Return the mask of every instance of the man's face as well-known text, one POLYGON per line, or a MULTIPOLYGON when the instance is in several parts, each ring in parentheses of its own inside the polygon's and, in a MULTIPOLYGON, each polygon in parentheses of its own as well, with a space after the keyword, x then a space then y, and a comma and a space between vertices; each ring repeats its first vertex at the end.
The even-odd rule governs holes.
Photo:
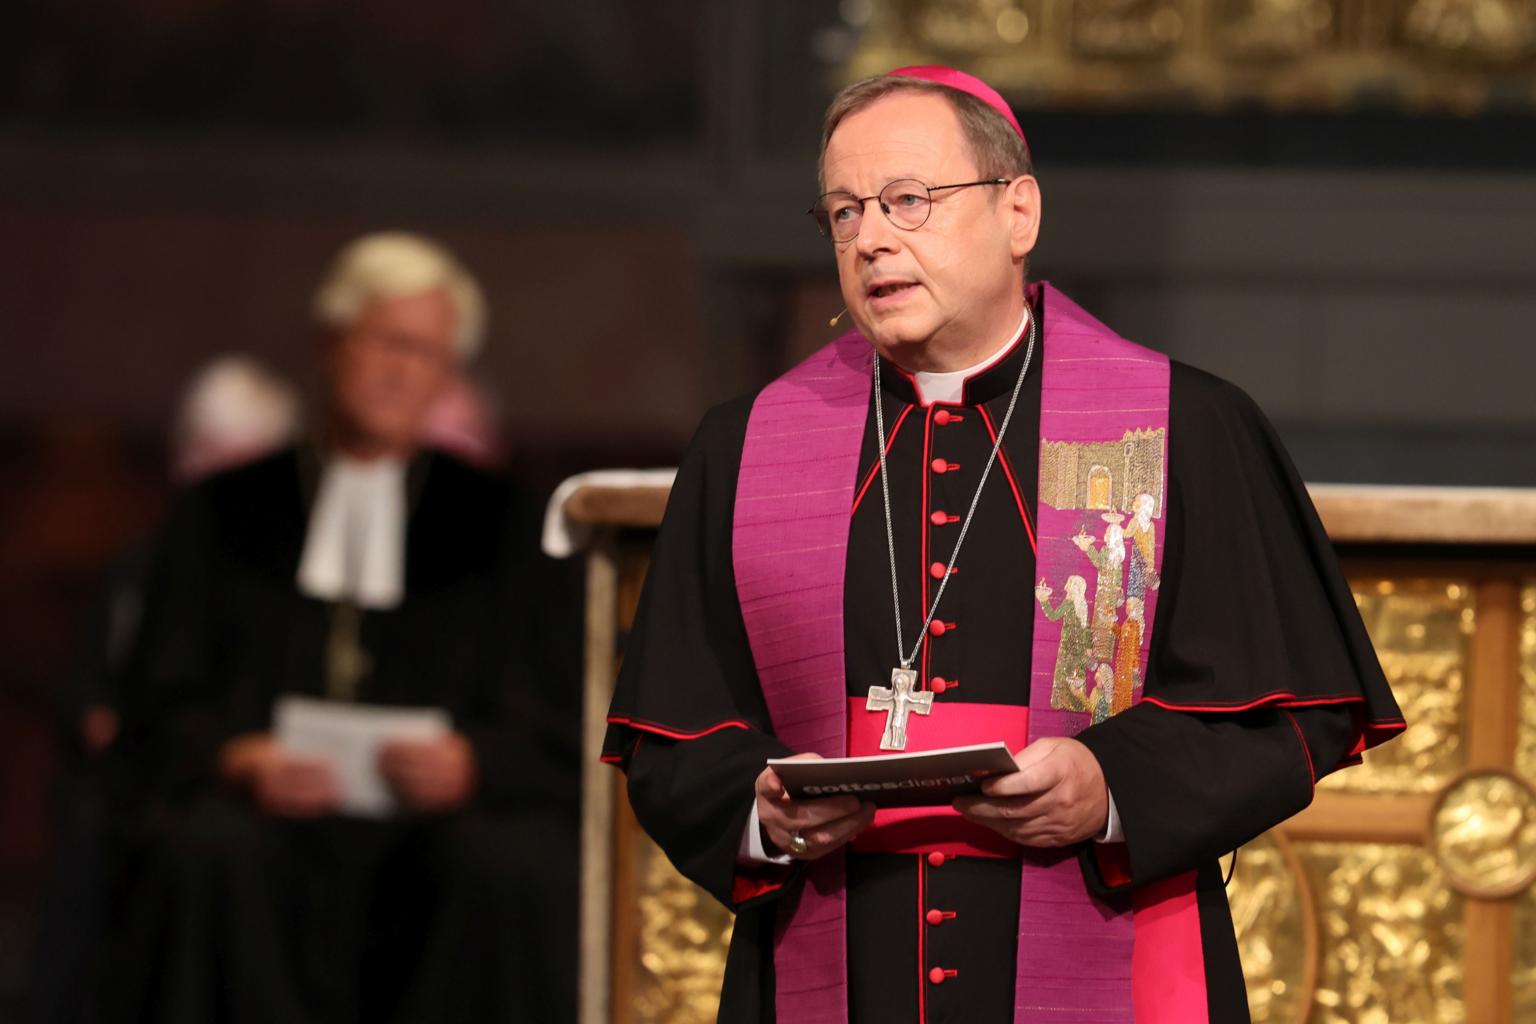
MULTIPOLYGON (((1020 313, 1021 267, 1012 190, 1002 185, 935 191, 927 223, 913 231, 893 225, 874 200, 866 204, 858 236, 835 247, 842 294, 854 319, 880 351, 910 368, 927 368, 921 350, 931 344, 960 351, 978 343, 991 344, 1004 339, 974 336, 995 332, 1000 306, 1020 313)), ((827 144, 823 165, 826 190, 873 196, 892 180, 911 178, 930 186, 976 181, 980 176, 954 111, 943 97, 914 92, 896 92, 843 119, 827 144)))
POLYGON ((455 375, 458 363, 455 350, 456 312, 445 291, 434 291, 383 300, 371 304, 332 344, 328 359, 332 407, 346 433, 370 446, 404 453, 415 447, 427 412, 455 375))

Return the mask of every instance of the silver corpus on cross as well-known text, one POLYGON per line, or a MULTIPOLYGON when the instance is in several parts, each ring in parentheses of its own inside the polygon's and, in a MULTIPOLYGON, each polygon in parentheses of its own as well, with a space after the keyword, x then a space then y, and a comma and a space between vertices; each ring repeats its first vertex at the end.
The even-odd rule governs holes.
POLYGON ((875 352, 873 382, 880 474, 888 548, 899 665, 892 670, 890 687, 870 686, 866 707, 871 712, 885 711, 887 718, 880 745, 880 750, 906 750, 907 722, 911 711, 926 716, 932 714, 933 692, 917 690, 918 672, 913 668, 952 573, 990 472, 998 456, 1031 362, 1036 340, 1036 324, 1032 313, 1026 309, 1028 332, 1026 353, 1005 414, 999 426, 993 446, 960 529, 952 554, 911 653, 905 653, 886 457, 887 438, 884 425, 879 354, 875 352))
POLYGON ((917 691, 918 675, 916 669, 899 667, 892 670, 891 687, 871 686, 866 706, 869 711, 886 711, 887 717, 880 745, 881 750, 904 750, 907 742, 907 722, 909 713, 914 712, 926 716, 931 713, 934 695, 931 691, 917 691))

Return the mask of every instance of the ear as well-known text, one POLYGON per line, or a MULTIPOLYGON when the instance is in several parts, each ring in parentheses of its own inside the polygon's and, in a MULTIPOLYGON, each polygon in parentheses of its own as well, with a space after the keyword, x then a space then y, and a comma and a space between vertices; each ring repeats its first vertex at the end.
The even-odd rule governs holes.
POLYGON ((1041 195, 1036 177, 1026 175, 1016 178, 1006 187, 1004 200, 1010 217, 1011 255, 1016 262, 1024 262, 1035 246, 1038 237, 1041 215, 1041 195))

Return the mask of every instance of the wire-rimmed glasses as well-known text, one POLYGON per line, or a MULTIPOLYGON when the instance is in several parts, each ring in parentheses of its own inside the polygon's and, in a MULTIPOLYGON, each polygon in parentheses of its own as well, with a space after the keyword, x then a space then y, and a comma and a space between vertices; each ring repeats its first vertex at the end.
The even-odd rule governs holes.
POLYGON ((886 184, 877 195, 858 197, 846 191, 835 191, 822 194, 807 212, 816 222, 821 233, 836 243, 850 242, 859 232, 866 203, 872 199, 877 200, 882 211, 892 224, 903 230, 915 230, 923 226, 930 216, 934 192, 987 185, 1007 185, 1012 178, 1000 177, 954 184, 931 186, 915 179, 898 179, 886 184))

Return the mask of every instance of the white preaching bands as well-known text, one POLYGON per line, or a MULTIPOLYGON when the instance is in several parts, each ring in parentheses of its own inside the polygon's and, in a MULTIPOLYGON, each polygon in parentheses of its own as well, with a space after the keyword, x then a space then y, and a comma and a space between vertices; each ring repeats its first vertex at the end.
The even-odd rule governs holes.
POLYGON ((366 609, 388 609, 399 605, 404 591, 405 504, 405 463, 394 459, 362 461, 337 455, 327 460, 322 472, 297 575, 298 588, 307 595, 326 601, 348 601, 366 609))

